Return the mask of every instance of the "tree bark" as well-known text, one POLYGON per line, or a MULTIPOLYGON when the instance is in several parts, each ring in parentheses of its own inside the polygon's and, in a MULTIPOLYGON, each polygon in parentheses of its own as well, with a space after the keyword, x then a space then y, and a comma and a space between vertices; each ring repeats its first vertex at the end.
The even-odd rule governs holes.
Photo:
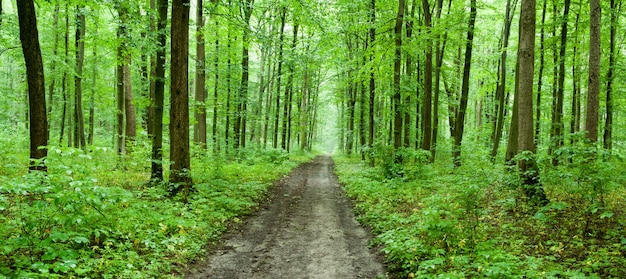
POLYGON ((154 108, 154 117, 152 121, 152 129, 153 133, 152 144, 151 181, 155 182, 159 182, 163 180, 163 155, 162 151, 163 135, 163 120, 164 102, 165 80, 165 62, 167 37, 166 30, 167 22, 168 0, 158 0, 157 5, 158 19, 157 26, 157 47, 155 65, 155 78, 154 100, 152 101, 154 108))
POLYGON ((615 45, 617 44, 616 39, 616 33, 618 21, 618 14, 620 14, 621 4, 619 9, 615 0, 611 0, 610 3, 611 14, 610 19, 610 42, 609 65, 609 69, 607 74, 606 97, 606 114, 603 139, 604 148, 608 150, 612 149, 613 120, 613 99, 612 94, 614 77, 614 73, 616 65, 616 54, 615 45))
POLYGON ((534 131, 535 143, 538 144, 540 139, 541 123, 541 106, 542 102, 541 97, 542 96, 543 76, 545 65, 545 23, 547 8, 547 0, 543 0, 542 13, 541 25, 540 38, 540 58, 538 75, 537 88, 535 112, 535 129, 534 131))
POLYGON ((395 22, 394 36, 395 46, 394 67, 393 92, 392 103, 394 116, 393 125, 393 145, 395 149, 402 147, 402 118, 401 89, 401 59, 402 37, 402 29, 404 17, 405 4, 405 0, 398 0, 398 10, 395 22))
POLYGON ((247 111, 247 101, 249 77, 249 27, 252 10, 253 0, 243 0, 242 2, 243 18, 244 22, 242 40, 242 57, 241 66, 242 70, 241 81, 237 97, 237 111, 234 126, 234 145, 235 149, 246 146, 246 131, 247 121, 246 117, 247 111))
MULTIPOLYGON (((370 0, 369 19, 370 28, 369 29, 369 41, 368 48, 370 68, 369 69, 369 118, 368 145, 370 152, 370 154, 374 144, 375 130, 375 93, 376 89, 375 74, 374 62, 375 58, 375 46, 374 48, 375 40, 375 35, 376 31, 375 26, 376 0, 370 0)), ((370 160, 372 166, 375 163, 372 157, 370 160)))
POLYGON ((518 66, 519 75, 517 87, 518 101, 518 120, 519 138, 518 143, 519 151, 524 152, 529 152, 529 155, 520 160, 519 167, 522 178, 523 190, 533 204, 546 205, 548 202, 544 191, 540 184, 539 175, 539 171, 534 158, 535 148, 535 144, 533 130, 533 94, 534 60, 535 27, 536 7, 535 0, 522 0, 520 16, 520 30, 518 54, 519 68, 518 66))
POLYGON ((206 63, 204 31, 203 0, 196 0, 196 20, 197 24, 196 37, 196 54, 195 103, 194 113, 196 122, 194 132, 194 140, 201 148, 206 149, 207 141, 206 137, 207 133, 206 128, 207 123, 206 114, 206 91, 205 84, 206 74, 205 67, 206 63))
POLYGON ((589 60, 588 92, 587 101, 586 132, 587 130, 586 138, 593 144, 597 143, 598 131, 599 105, 600 77, 601 41, 600 35, 601 11, 600 0, 589 0, 590 10, 590 37, 589 60))
POLYGON ((189 0, 174 0, 172 4, 171 35, 171 84, 170 88, 171 96, 170 121, 170 140, 171 144, 170 151, 170 183, 174 186, 169 192, 174 195, 183 190, 186 197, 192 186, 189 143, 189 102, 188 79, 189 13, 190 7, 189 0))
POLYGON ((491 153, 492 161, 494 161, 497 155, 502 135, 504 124, 506 85, 507 72, 506 61, 507 61, 509 40, 511 25, 515 8, 517 2, 516 0, 513 4, 511 0, 507 0, 503 36, 502 34, 501 56, 499 64, 500 66, 498 70, 498 83, 496 89, 496 119, 493 131, 492 132, 492 149, 491 153))
POLYGON ((280 13, 280 26, 279 43, 278 64, 277 75, 276 97, 274 125, 273 142, 273 148, 278 148, 278 137, 280 114, 280 95, 282 75, 283 55, 284 30, 285 26, 285 19, 287 10, 286 7, 282 7, 280 13))
POLYGON ((47 171, 45 160, 47 155, 48 135, 48 122, 46 110, 45 81, 43 63, 37 27, 37 21, 34 4, 32 0, 21 0, 17 2, 20 39, 25 60, 28 88, 29 113, 30 123, 29 127, 30 145, 30 156, 29 171, 47 171))
MULTIPOLYGON (((428 38, 425 42, 426 46, 425 54, 424 79, 423 107, 422 110, 422 141, 421 148, 424 150, 431 150, 432 144, 432 81, 433 76, 432 57, 432 43, 428 38)), ((427 39, 430 35, 432 26, 431 19, 431 13, 428 0, 422 0, 422 4, 424 15, 424 24, 426 29, 425 34, 427 39)))
POLYGON ((469 90, 469 82, 471 66, 472 48, 473 46, 474 30, 477 12, 477 7, 476 0, 471 0, 470 15, 466 44, 465 58, 464 65, 460 104, 458 110, 458 114, 456 118, 453 154, 454 165, 457 167, 461 165, 461 146, 464 129, 464 123, 467 106, 469 90))

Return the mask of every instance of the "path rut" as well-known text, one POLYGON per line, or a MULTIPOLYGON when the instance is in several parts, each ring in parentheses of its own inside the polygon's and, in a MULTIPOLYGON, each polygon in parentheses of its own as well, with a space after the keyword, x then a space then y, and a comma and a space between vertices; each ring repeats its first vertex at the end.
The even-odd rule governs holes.
POLYGON ((222 244, 212 251, 202 267, 185 278, 325 278, 385 278, 385 271, 380 258, 375 251, 368 249, 368 242, 371 236, 356 220, 352 210, 352 204, 345 196, 333 171, 333 160, 327 156, 319 156, 312 161, 300 166, 277 184, 265 203, 239 227, 238 231, 227 234, 222 244))

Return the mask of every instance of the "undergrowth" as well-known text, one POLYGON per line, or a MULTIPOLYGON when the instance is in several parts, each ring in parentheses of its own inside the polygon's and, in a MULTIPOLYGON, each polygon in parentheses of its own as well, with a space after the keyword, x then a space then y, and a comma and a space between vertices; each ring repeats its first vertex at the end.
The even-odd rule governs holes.
POLYGON ((590 161, 580 159, 586 156, 581 150, 573 150, 569 162, 558 168, 542 165, 542 181, 551 202, 547 206, 538 208, 528 205, 520 188, 518 174, 490 164, 488 160, 469 162, 457 169, 442 165, 435 166, 416 161, 401 164, 378 162, 377 167, 370 167, 367 162, 340 157, 336 158, 336 170, 348 194, 355 202, 360 221, 371 227, 375 237, 373 244, 381 247, 386 256, 390 271, 400 278, 626 278, 626 237, 624 233, 626 197, 624 163, 615 159, 590 161))
MULTIPOLYGON (((114 151, 106 148, 95 148, 85 151, 76 149, 50 147, 48 160, 49 174, 26 173, 26 165, 11 161, 0 168, 0 277, 19 278, 179 278, 187 265, 204 254, 206 244, 218 238, 230 222, 238 222, 241 215, 247 213, 266 192, 273 181, 310 157, 306 154, 288 156, 285 152, 245 150, 256 158, 242 156, 237 160, 228 160, 218 156, 195 156, 192 162, 192 173, 196 190, 184 204, 181 198, 168 198, 165 186, 148 187, 149 161, 139 149, 125 159, 122 167, 114 151)), ((3 152, 3 158, 21 157, 3 152)))

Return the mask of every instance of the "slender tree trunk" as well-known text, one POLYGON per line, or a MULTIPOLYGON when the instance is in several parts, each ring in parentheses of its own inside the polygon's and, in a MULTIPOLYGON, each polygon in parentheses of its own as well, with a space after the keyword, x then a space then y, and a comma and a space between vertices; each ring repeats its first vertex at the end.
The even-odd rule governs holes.
POLYGON ((189 31, 189 14, 190 6, 189 0, 174 0, 172 4, 171 37, 171 84, 170 88, 171 96, 170 123, 170 140, 171 144, 170 151, 170 183, 174 184, 170 192, 172 196, 180 191, 184 191, 185 198, 188 194, 192 187, 189 143, 189 106, 188 73, 189 31))
MULTIPOLYGON (((67 97, 68 93, 67 90, 67 74, 68 76, 67 70, 64 70, 62 81, 62 90, 63 100, 61 120, 60 127, 59 144, 62 145, 63 141, 66 124, 67 112, 67 97)), ((67 66, 69 63, 69 5, 70 4, 66 3, 65 8, 65 26, 64 39, 65 61, 64 61, 67 66)))
POLYGON ((155 85, 153 105, 154 107, 154 117, 152 123, 153 129, 152 148, 151 177, 151 181, 156 182, 163 181, 163 154, 162 150, 163 142, 163 122, 164 102, 165 80, 165 62, 167 37, 166 30, 167 22, 168 0, 158 0, 157 5, 158 16, 157 27, 157 47, 155 65, 155 85))
POLYGON ((133 95, 131 73, 131 59, 130 52, 124 55, 123 76, 124 97, 125 131, 125 136, 127 151, 134 145, 136 134, 136 116, 135 107, 133 103, 133 95))
POLYGON ((285 19, 287 10, 286 7, 281 7, 280 18, 280 26, 279 45, 278 62, 276 94, 276 102, 275 107, 276 107, 274 123, 273 145, 274 149, 278 147, 279 120, 280 118, 280 95, 282 74, 283 56, 283 47, 284 37, 285 19))
MULTIPOLYGON (((117 57, 118 61, 116 69, 116 75, 117 81, 116 92, 117 110, 116 115, 117 125, 116 133, 117 131, 117 152, 119 156, 126 153, 126 142, 124 133, 125 123, 125 110, 124 77, 124 53, 125 51, 124 42, 120 42, 120 44, 117 49, 117 57)), ((124 29, 125 27, 121 21, 117 33, 118 38, 123 41, 122 37, 123 39, 125 33, 124 29)), ((122 16, 123 14, 120 8, 120 19, 122 22, 122 16)))
POLYGON ((501 55, 498 72, 499 75, 496 90, 496 119, 494 129, 492 132, 492 145, 493 147, 491 153, 492 161, 494 161, 498 151, 502 135, 504 125, 506 81, 507 73, 506 63, 507 59, 510 31, 514 12, 517 1, 513 4, 511 0, 507 0, 506 11, 503 34, 502 36, 501 55))
POLYGON ((296 50, 299 24, 295 23, 293 27, 293 35, 291 49, 291 54, 292 58, 289 60, 287 84, 285 90, 285 101, 283 105, 282 134, 281 135, 281 147, 289 152, 290 147, 288 143, 290 135, 289 132, 289 124, 291 117, 290 113, 292 104, 291 103, 293 92, 293 81, 295 73, 295 63, 294 58, 296 50))
POLYGON ((219 96, 219 76, 220 78, 219 69, 219 56, 220 52, 219 29, 219 21, 215 18, 215 45, 214 68, 215 78, 213 92, 213 107, 212 130, 212 137, 213 149, 215 153, 219 153, 218 132, 218 128, 217 124, 218 120, 219 96))
MULTIPOLYGON (((570 133, 574 134, 575 133, 579 132, 580 128, 581 112, 581 102, 580 69, 579 53, 578 48, 579 40, 577 35, 575 35, 574 40, 573 46, 572 71, 572 88, 573 86, 572 95, 572 100, 570 126, 570 133)), ((582 5, 579 5, 579 11, 576 16, 574 34, 578 34, 578 29, 580 14, 580 10, 582 9, 582 5)), ((574 137, 573 141, 577 140, 574 137)))
MULTIPOLYGON (((89 103, 89 111, 88 120, 89 126, 87 134, 88 134, 87 138, 87 142, 89 145, 93 145, 93 141, 95 128, 95 104, 96 86, 98 73, 97 70, 98 67, 96 63, 93 63, 92 72, 92 78, 91 93, 89 103)), ((97 51, 97 44, 93 44, 92 55, 96 61, 98 60, 97 51)), ((96 29, 94 33, 97 34, 96 29)))
POLYGON ((37 21, 34 4, 32 0, 22 0, 17 2, 18 15, 20 38, 25 61, 28 87, 29 113, 30 121, 29 129, 30 143, 30 157, 29 171, 47 171, 45 160, 47 155, 48 135, 48 123, 46 109, 45 82, 43 63, 39 41, 37 26, 37 21))
MULTIPOLYGON (((403 146, 407 148, 411 146, 411 106, 412 101, 411 94, 406 94, 404 100, 404 116, 403 123, 404 129, 403 146)), ((417 1, 413 0, 409 14, 408 20, 406 20, 405 24, 405 28, 406 40, 410 42, 412 38, 413 32, 413 19, 415 16, 415 11, 417 8, 417 1)), ((409 52, 405 52, 405 71, 407 78, 407 80, 411 81, 413 74, 413 57, 409 52)), ((405 8, 405 10, 409 10, 408 5, 405 8)))
POLYGON ((505 155, 505 163, 509 166, 514 166, 513 158, 518 154, 519 138, 519 110, 518 112, 519 104, 519 92, 518 94, 519 87, 517 86, 519 83, 519 65, 520 67, 519 54, 516 62, 515 83, 516 84, 514 92, 514 96, 511 120, 509 131, 509 139, 507 143, 507 147, 505 155))
MULTIPOLYGON (((48 89, 48 110, 47 108, 48 119, 51 119, 54 105, 54 94, 56 82, 56 78, 52 76, 48 89)), ((60 4, 56 2, 54 10, 53 25, 53 30, 58 30, 59 24, 59 20, 60 4)), ((54 36, 53 57, 57 57, 58 55, 59 41, 60 37, 58 31, 54 31, 54 36)), ((56 73, 56 62, 52 60, 50 71, 50 73, 56 73)), ((1 24, 2 15, 1 11, 2 7, 2 1, 0 0, 0 22, 1 24)), ((51 121, 49 121, 48 130, 50 132, 51 121)))
MULTIPOLYGON (((568 18, 570 6, 570 0, 565 0, 564 5, 564 9, 561 27, 561 42, 559 54, 559 68, 557 90, 555 112, 555 123, 553 123, 555 130, 553 141, 556 143, 555 150, 563 146, 564 140, 564 125, 563 121, 564 99, 564 95, 565 65, 568 27, 568 18)), ((558 159, 553 157, 553 164, 558 165, 558 159)))
POLYGON ((538 144, 540 140, 541 122, 541 106, 542 102, 541 100, 543 81, 543 75, 545 64, 545 23, 547 8, 547 0, 543 0, 542 15, 541 23, 540 40, 540 57, 538 78, 537 85, 536 103, 535 112, 535 132, 534 130, 535 138, 535 143, 538 144))
POLYGON ((398 10, 395 25, 395 34, 394 38, 395 44, 394 69, 393 92, 392 103, 394 116, 393 127, 393 144, 394 148, 398 148, 402 147, 402 115, 401 92, 401 59, 402 37, 402 29, 404 17, 405 4, 405 0, 398 0, 398 10))
POLYGON ((242 68, 241 85, 239 89, 237 101, 237 113, 235 118, 234 145, 235 149, 246 146, 246 130, 247 122, 246 118, 249 75, 249 23, 252 11, 253 0, 242 0, 244 15, 244 23, 242 39, 242 60, 241 64, 242 68))
POLYGON ((461 165, 461 146, 464 129, 464 123, 468 99, 469 89, 469 83, 471 64, 472 51, 474 34, 474 28, 476 19, 477 9, 476 0, 471 0, 470 16, 466 44, 465 58, 461 91, 461 96, 458 114, 456 118, 456 122, 453 151, 453 155, 454 165, 458 167, 461 165))
POLYGON ((604 148, 608 150, 612 149, 613 118, 613 98, 612 94, 614 77, 614 73, 616 65, 616 54, 615 45, 617 44, 616 39, 616 33, 618 21, 618 15, 620 14, 621 6, 621 1, 619 7, 619 9, 615 0, 610 0, 610 7, 611 11, 610 20, 610 40, 609 63, 609 69, 607 74, 606 97, 606 114, 604 130, 603 141, 604 148))
MULTIPOLYGON (((431 155, 430 162, 433 163, 435 162, 438 138, 439 124, 439 102, 440 94, 441 72, 447 41, 448 33, 449 32, 445 31, 442 37, 437 38, 435 45, 436 54, 435 61, 435 66, 434 73, 435 79, 434 88, 433 111, 433 123, 432 134, 431 155)), ((436 17, 438 21, 441 17, 441 14, 443 6, 443 0, 439 0, 438 2, 437 15, 436 17)), ((448 14, 450 13, 450 9, 452 0, 450 0, 448 6, 448 14)))
POLYGON ((196 122, 194 129, 194 140, 201 148, 206 149, 207 141, 206 137, 207 133, 206 128, 207 124, 206 113, 206 90, 205 85, 206 73, 205 68, 206 62, 204 30, 203 32, 204 24, 203 0, 196 0, 196 20, 197 24, 196 35, 196 54, 195 103, 195 107, 194 111, 196 122))
MULTIPOLYGON (((426 45, 424 65, 424 86, 422 116, 422 140, 421 149, 431 151, 432 145, 432 84, 433 75, 432 58, 432 42, 428 39, 424 42, 426 45)), ((428 0, 422 0, 422 4, 424 15, 425 35, 426 39, 430 36, 432 25, 432 17, 428 0)))
POLYGON ((587 99, 587 113, 585 126, 587 131, 586 138, 593 144, 597 143, 598 133, 599 105, 600 77, 600 62, 601 58, 600 54, 601 44, 600 36, 601 10, 600 0, 589 0, 590 10, 590 37, 589 60, 588 94, 587 99))
MULTIPOLYGON (((369 126, 368 146, 370 150, 372 149, 374 144, 375 130, 375 93, 376 89, 375 74, 374 62, 375 58, 375 46, 374 48, 375 40, 375 35, 376 31, 375 26, 376 0, 370 0, 369 19, 370 28, 369 29, 369 41, 368 47, 370 68, 369 69, 369 122, 368 120, 369 126)), ((374 159, 372 157, 369 164, 374 165, 374 159)))

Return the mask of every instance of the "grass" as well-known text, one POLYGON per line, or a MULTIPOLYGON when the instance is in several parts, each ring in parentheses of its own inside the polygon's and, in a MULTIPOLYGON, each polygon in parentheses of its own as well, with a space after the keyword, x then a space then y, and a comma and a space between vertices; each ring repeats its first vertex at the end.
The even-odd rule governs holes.
POLYGON ((507 172, 503 167, 493 166, 486 160, 468 163, 457 169, 442 165, 404 164, 401 176, 388 178, 384 167, 372 167, 356 159, 337 157, 336 170, 349 196, 355 200, 360 221, 370 226, 376 236, 373 245, 380 245, 386 256, 390 270, 400 278, 626 278, 626 236, 623 232, 626 221, 624 213, 626 198, 624 164, 617 160, 589 165, 572 163, 558 168, 542 167, 542 180, 551 202, 547 206, 538 208, 527 205, 517 180, 517 174, 507 172))
MULTIPOLYGON (((300 163, 311 158, 308 154, 289 155, 278 151, 244 150, 252 156, 236 161, 219 157, 195 156, 192 160, 192 174, 196 190, 185 204, 181 198, 168 198, 164 186, 148 187, 149 163, 146 150, 137 149, 121 165, 113 150, 105 148, 93 148, 87 151, 75 149, 51 147, 48 160, 49 172, 47 176, 26 173, 26 164, 6 163, 0 170, 0 278, 180 278, 190 262, 204 255, 206 245, 220 236, 230 222, 238 222, 240 217, 249 212, 277 178, 287 173, 300 163)), ((25 155, 3 153, 4 157, 21 158, 25 155)))

